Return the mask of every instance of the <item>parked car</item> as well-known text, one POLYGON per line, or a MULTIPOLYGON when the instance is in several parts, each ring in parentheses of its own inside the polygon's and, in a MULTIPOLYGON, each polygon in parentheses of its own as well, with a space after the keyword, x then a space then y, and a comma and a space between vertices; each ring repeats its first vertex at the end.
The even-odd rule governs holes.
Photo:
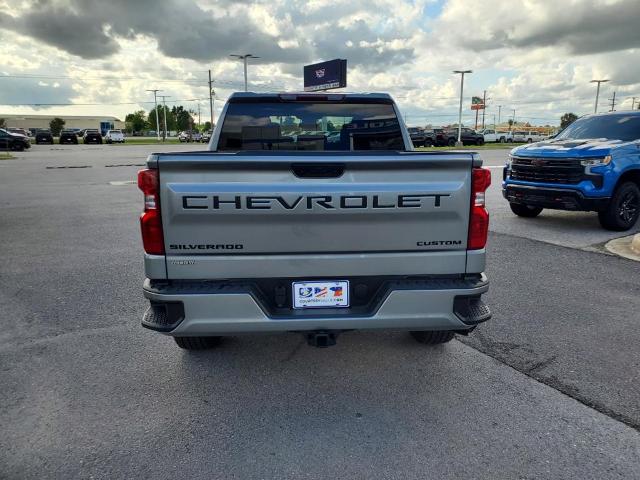
POLYGON ((637 152, 640 141, 640 111, 588 115, 577 120, 552 139, 514 148, 504 169, 503 195, 516 215, 531 218, 538 216, 544 208, 577 211, 596 211, 602 228, 617 231, 625 231, 634 227, 640 215, 640 157, 637 152))
POLYGON ((513 131, 513 142, 522 143, 532 143, 540 141, 544 138, 538 132, 532 131, 513 131))
POLYGON ((433 130, 429 130, 425 129, 423 132, 425 137, 424 146, 427 147, 433 147, 436 143, 436 138, 435 131, 433 130))
POLYGON ((483 135, 484 142, 487 143, 492 143, 499 142, 500 140, 499 136, 495 129, 485 129, 478 132, 479 134, 483 135))
POLYGON ((84 144, 88 144, 92 143, 97 144, 103 144, 103 138, 99 130, 95 129, 86 129, 84 134, 83 141, 84 144))
MULTIPOLYGON (((444 129, 434 129, 436 144, 438 146, 448 146, 452 147, 456 144, 458 136, 458 130, 456 126, 444 129)), ((482 134, 477 133, 472 129, 464 127, 461 130, 461 140, 464 145, 484 145, 484 138, 482 134)))
POLYGON ((523 142, 526 143, 533 143, 541 141, 545 139, 546 137, 547 136, 543 135, 536 131, 526 131, 523 136, 518 137, 520 138, 524 138, 523 142))
POLYGON ((491 171, 482 167, 482 159, 469 152, 415 152, 391 97, 385 94, 342 94, 328 103, 325 94, 285 95, 241 92, 230 95, 220 120, 220 136, 203 152, 150 154, 146 168, 138 172, 138 185, 144 195, 144 212, 140 218, 145 272, 143 291, 150 304, 142 319, 142 326, 173 337, 180 348, 197 350, 216 346, 224 335, 263 332, 301 332, 310 346, 323 347, 333 346, 339 333, 356 329, 408 330, 417 342, 428 345, 450 342, 456 333, 468 335, 480 323, 489 320, 492 313, 481 297, 490 288, 484 271, 489 220, 484 194, 491 182, 491 171), (327 135, 301 134, 286 121, 294 116, 319 126, 328 115, 350 118, 337 141, 328 142, 327 135))
POLYGON ((109 144, 114 143, 125 143, 125 137, 122 131, 120 130, 108 130, 104 138, 105 142, 109 144))
POLYGON ((426 142, 426 137, 424 129, 419 127, 408 127, 407 129, 412 142, 415 147, 424 147, 426 142))
POLYGON ((202 137, 202 136, 199 132, 191 131, 182 131, 178 136, 179 141, 184 143, 185 142, 189 142, 193 141, 197 142, 201 141, 202 137))
POLYGON ((7 132, 25 136, 25 137, 29 137, 30 136, 30 132, 28 130, 20 128, 6 128, 6 130, 7 132))
POLYGON ((498 131, 496 134, 498 138, 498 142, 503 143, 513 143, 513 132, 511 131, 498 131))
POLYGON ((63 130, 60 135, 59 139, 59 143, 62 144, 78 144, 78 138, 75 131, 71 130, 63 130))
POLYGON ((212 131, 211 130, 203 132, 201 141, 204 143, 208 143, 210 140, 212 135, 212 131))
POLYGON ((53 145, 54 144, 54 140, 52 135, 50 131, 48 130, 39 130, 36 132, 35 139, 35 143, 38 144, 49 144, 53 145))
POLYGON ((23 135, 10 132, 4 129, 0 129, 0 151, 12 150, 15 151, 22 151, 31 147, 31 143, 28 136, 23 135))
MULTIPOLYGON (((448 137, 446 132, 444 128, 434 128, 433 131, 434 145, 437 146, 446 146, 448 143, 448 137)), ((455 145, 455 140, 454 143, 455 145)))

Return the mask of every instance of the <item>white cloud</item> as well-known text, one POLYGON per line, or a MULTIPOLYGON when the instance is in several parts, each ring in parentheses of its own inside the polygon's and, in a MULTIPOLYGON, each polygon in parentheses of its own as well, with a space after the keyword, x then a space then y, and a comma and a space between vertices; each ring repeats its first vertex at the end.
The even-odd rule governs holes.
MULTIPOLYGON (((349 59, 349 91, 388 91, 394 95, 411 123, 445 124, 456 120, 459 79, 450 72, 461 67, 474 69, 465 86, 465 116, 470 122, 469 97, 487 91, 490 116, 497 112, 497 105, 503 105, 502 114, 516 108, 517 117, 536 123, 556 123, 563 112, 588 113, 593 105, 594 87, 588 80, 603 76, 612 80, 602 88, 603 103, 616 90, 621 101, 640 93, 640 37, 637 26, 640 10, 639 0, 566 0, 559 9, 557 1, 500 0, 448 0, 434 19, 424 13, 434 5, 432 0, 259 0, 251 1, 177 0, 141 2, 81 0, 92 8, 78 8, 80 0, 53 0, 43 3, 24 2, 10 8, 0 0, 0 44, 0 76, 0 93, 0 103, 101 103, 105 105, 65 107, 64 111, 120 116, 139 108, 150 109, 148 88, 161 88, 169 103, 178 99, 189 108, 197 108, 195 99, 207 99, 207 69, 211 69, 219 99, 242 87, 242 64, 228 57, 229 53, 252 53, 263 58, 250 62, 249 73, 252 86, 258 89, 300 89, 303 64, 337 57, 349 59)), ((2 112, 44 107, 0 106, 2 112)), ((202 100, 202 107, 208 111, 208 101, 202 100)))

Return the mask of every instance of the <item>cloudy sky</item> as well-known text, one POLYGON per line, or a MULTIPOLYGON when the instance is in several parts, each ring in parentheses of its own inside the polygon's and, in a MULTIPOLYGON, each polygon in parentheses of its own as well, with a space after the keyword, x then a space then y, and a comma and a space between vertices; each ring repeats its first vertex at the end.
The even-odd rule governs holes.
POLYGON ((151 109, 153 96, 145 89, 160 88, 168 103, 177 102, 197 111, 200 102, 203 120, 209 116, 207 70, 212 69, 216 93, 216 116, 229 93, 242 88, 242 66, 228 54, 249 53, 262 57, 249 66, 250 89, 257 91, 302 89, 302 65, 332 58, 348 59, 348 91, 384 91, 394 95, 410 125, 447 124, 456 121, 460 79, 450 72, 456 69, 473 69, 465 82, 464 123, 473 124, 474 116, 469 109, 470 96, 488 94, 487 124, 492 122, 501 104, 502 121, 516 113, 516 120, 539 124, 557 124, 562 112, 589 113, 593 108, 596 87, 588 82, 596 77, 612 79, 601 91, 601 105, 604 110, 615 90, 619 109, 630 108, 633 95, 640 97, 640 0, 412 0, 216 0, 0 0, 0 113, 39 113, 119 116, 141 108, 151 109))

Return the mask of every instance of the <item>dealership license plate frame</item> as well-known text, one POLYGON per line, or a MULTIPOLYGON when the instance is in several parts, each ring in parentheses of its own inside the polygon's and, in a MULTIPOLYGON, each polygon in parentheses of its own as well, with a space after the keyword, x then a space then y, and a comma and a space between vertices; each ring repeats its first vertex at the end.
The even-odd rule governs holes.
POLYGON ((350 304, 349 280, 315 280, 313 281, 300 281, 292 282, 292 303, 294 309, 315 309, 338 308, 348 308, 350 304), (342 287, 343 297, 337 300, 332 294, 331 288, 342 287), (315 297, 316 293, 316 288, 326 288, 327 294, 326 298, 320 297, 315 297), (301 295, 300 288, 311 288, 311 297, 305 297, 301 295))

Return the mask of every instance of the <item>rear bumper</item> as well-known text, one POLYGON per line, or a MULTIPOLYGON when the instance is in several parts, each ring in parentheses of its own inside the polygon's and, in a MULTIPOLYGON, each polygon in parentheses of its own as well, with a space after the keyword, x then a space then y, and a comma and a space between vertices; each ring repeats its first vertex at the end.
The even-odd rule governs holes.
POLYGON ((444 330, 468 330, 492 317, 490 311, 480 298, 488 289, 489 284, 485 274, 464 278, 449 278, 429 277, 391 280, 373 297, 368 311, 345 309, 317 310, 300 310, 286 309, 286 313, 272 311, 250 282, 184 282, 162 283, 145 280, 144 295, 151 303, 141 322, 144 327, 170 335, 181 336, 207 336, 246 333, 326 330, 377 329, 444 330))
POLYGON ((523 204, 552 209, 579 211, 601 211, 606 209, 611 197, 586 197, 579 190, 565 189, 554 189, 541 187, 517 185, 506 185, 503 189, 503 196, 511 203, 523 204))

